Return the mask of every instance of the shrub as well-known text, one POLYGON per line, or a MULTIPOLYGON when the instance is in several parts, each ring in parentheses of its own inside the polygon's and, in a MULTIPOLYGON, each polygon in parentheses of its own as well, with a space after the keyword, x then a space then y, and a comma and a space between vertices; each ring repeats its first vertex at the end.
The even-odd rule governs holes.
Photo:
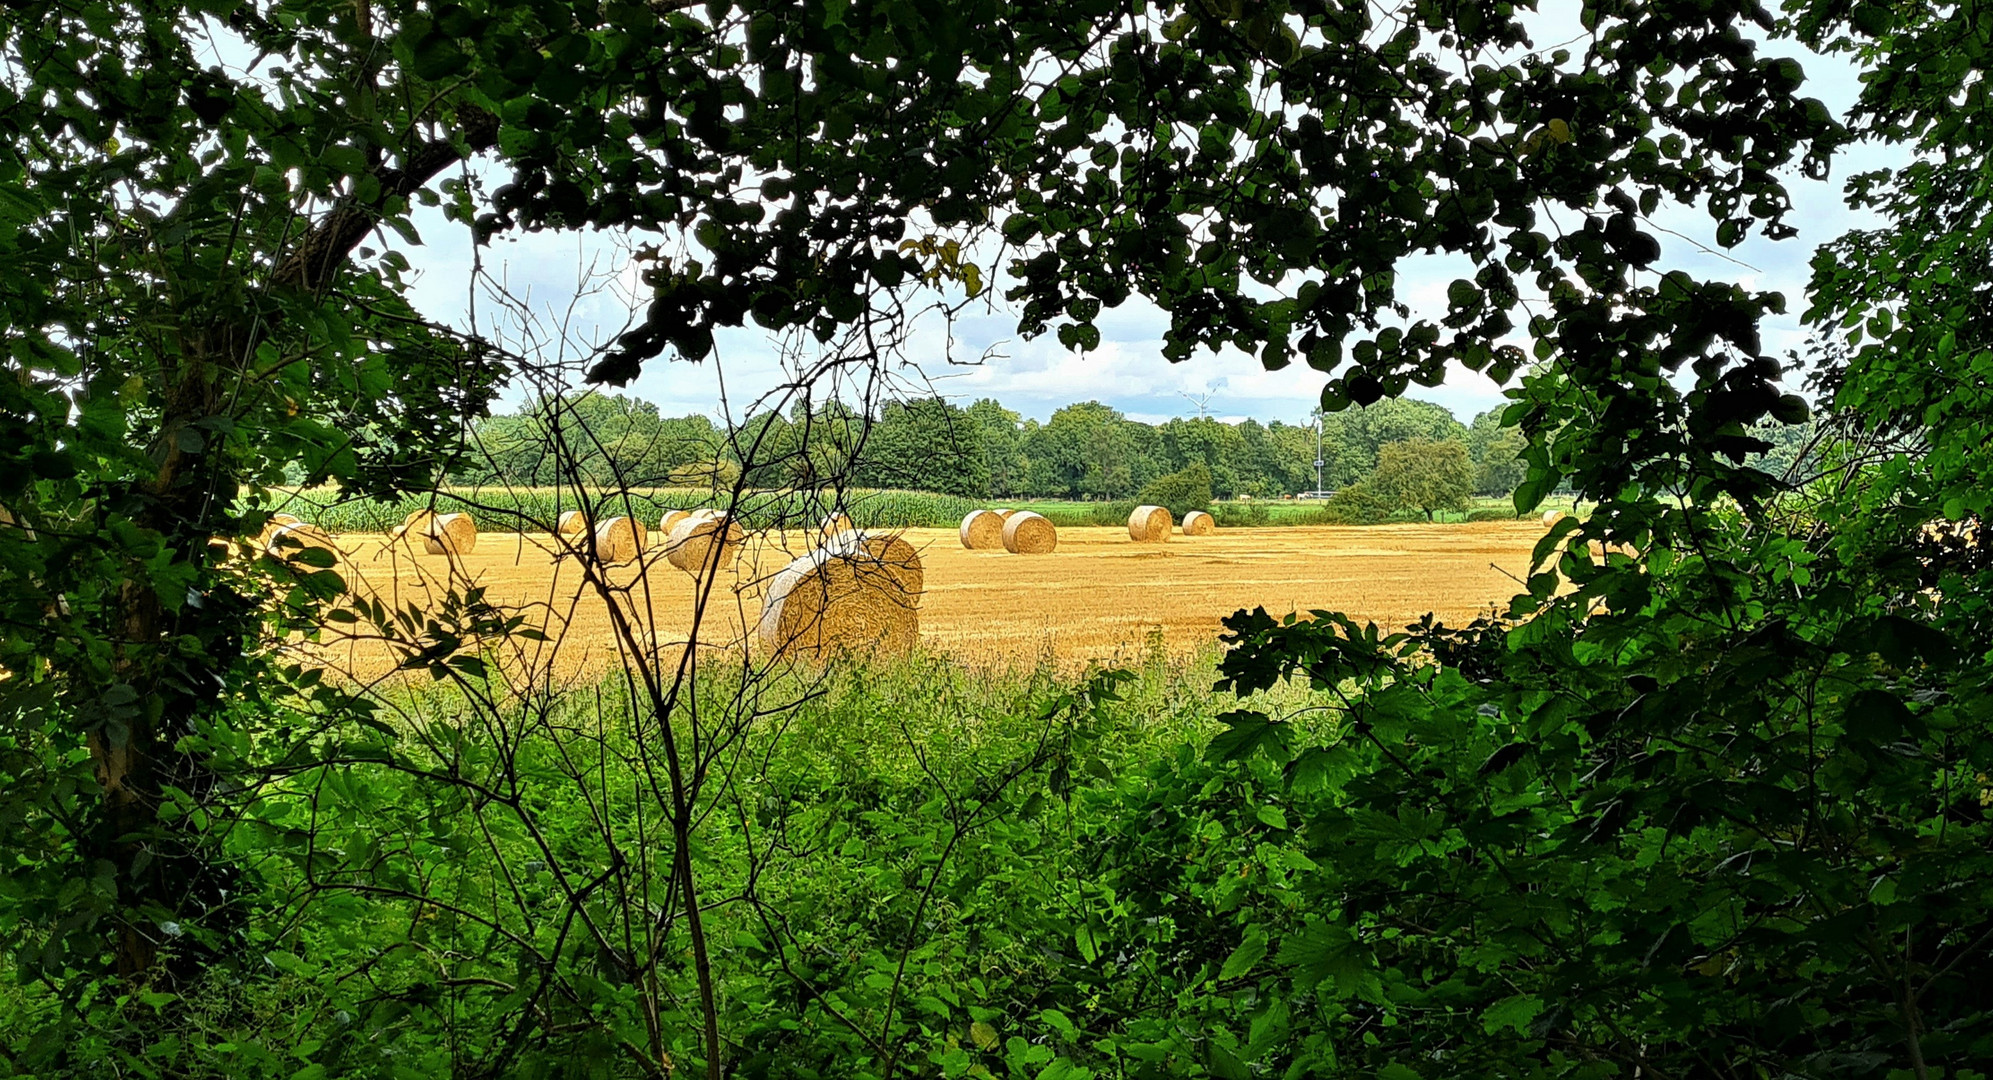
POLYGON ((1521 520, 1513 511, 1491 508, 1482 508, 1470 511, 1466 516, 1466 521, 1471 522, 1500 521, 1508 521, 1521 520))
MULTIPOLYGON (((1163 506, 1168 509, 1174 519, 1179 520, 1191 510, 1208 510, 1212 502, 1212 478, 1209 468, 1201 462, 1194 462, 1181 470, 1157 477, 1141 489, 1137 499, 1137 503, 1163 506)), ((1126 522, 1125 514, 1120 521, 1126 522)))
POLYGON ((1389 520, 1399 508, 1387 503, 1364 481, 1341 488, 1323 507, 1324 520, 1331 524, 1357 525, 1382 523, 1389 520))
POLYGON ((1086 516, 1086 524, 1115 527, 1125 527, 1137 504, 1131 501, 1119 500, 1111 502, 1096 504, 1087 507, 1086 516))
POLYGON ((1271 518, 1271 510, 1265 503, 1215 503, 1208 510, 1220 528, 1241 527, 1257 527, 1269 525, 1271 518))
POLYGON ((1440 510, 1467 511, 1474 481, 1474 471, 1467 447, 1459 441, 1416 438, 1384 445, 1380 449, 1377 464, 1363 484, 1378 498, 1394 508, 1418 509, 1429 522, 1440 510))

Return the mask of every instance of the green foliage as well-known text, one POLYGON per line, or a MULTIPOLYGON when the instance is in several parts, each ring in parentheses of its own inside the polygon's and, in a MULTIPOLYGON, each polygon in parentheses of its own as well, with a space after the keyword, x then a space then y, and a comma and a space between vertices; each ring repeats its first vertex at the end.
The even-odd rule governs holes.
POLYGON ((983 429, 959 408, 935 397, 887 404, 871 426, 858 453, 854 482, 875 487, 919 488, 967 498, 984 498, 990 492, 990 473, 981 439, 983 429))
POLYGON ((1360 481, 1339 489, 1323 506, 1323 514, 1327 523, 1341 525, 1362 525, 1383 523, 1403 516, 1408 511, 1404 506, 1385 500, 1368 482, 1360 481))
MULTIPOLYGON (((1988 568, 1971 544, 1916 539, 1933 518, 1974 525, 1988 512, 1984 99, 1976 8, 1864 4, 1588 6, 1575 48, 1531 48, 1525 7, 1441 4, 1383 23, 1364 5, 1164 6, 1141 18, 1109 5, 393 5, 304 0, 186 5, 108 1, 14 5, 0 19, 0 505, 2 824, 24 839, 0 869, 0 934, 10 952, 8 1068, 31 1073, 526 1075, 587 1070, 791 1076, 992 1075, 1958 1075, 1993 1057, 1985 979, 1988 568), (1501 421, 1527 439, 1519 513, 1567 486, 1596 510, 1549 533, 1514 622, 1397 638, 1336 620, 1234 619, 1229 686, 1303 685, 1312 723, 1245 700, 1210 743, 1125 761, 1099 731, 1140 735, 1108 678, 981 706, 900 684, 862 710, 897 726, 953 721, 895 774, 867 756, 734 777, 701 807, 632 761, 691 722, 629 697, 539 697, 525 721, 447 697, 378 710, 278 651, 308 643, 344 590, 336 571, 225 557, 228 538, 257 532, 281 483, 397 499, 466 464, 461 441, 517 358, 437 324, 405 298, 419 202, 488 241, 519 230, 620 228, 664 237, 636 266, 642 320, 594 358, 591 379, 622 385, 657 358, 704 359, 718 329, 747 324, 838 347, 957 287, 979 294, 985 273, 962 256, 1001 237, 1011 264, 986 269, 1026 335, 1097 347, 1100 313, 1139 294, 1166 311, 1165 357, 1229 348, 1321 370, 1345 482, 1371 470, 1363 448, 1456 431, 1384 429, 1390 400, 1459 364, 1513 385, 1501 421), (1835 532, 1788 528, 1761 425, 1806 418, 1757 328, 1786 298, 1654 266, 1663 207, 1706 214, 1719 246, 1791 235, 1786 175, 1817 175, 1856 136, 1918 143, 1911 166, 1856 177, 1851 201, 1887 219, 1820 252, 1807 317, 1849 346, 1816 372, 1841 473, 1794 512, 1835 532), (1855 131, 1842 126, 1763 33, 1848 52, 1864 67, 1855 131), (1469 263, 1438 320, 1409 317, 1395 275, 1416 253, 1469 263), (795 872, 761 883, 729 856, 761 854, 795 872), (462 171, 474 155, 504 180, 489 193, 462 171), (688 890, 708 874, 732 895, 704 906, 688 890)), ((1219 486, 1249 481, 1211 456, 1292 455, 1310 432, 1163 434, 1089 403, 1018 431, 1026 492, 1117 498, 1199 454, 1219 486)), ((725 434, 782 450, 740 479, 775 508, 835 490, 863 424, 809 403, 725 434)), ((789 730, 846 743, 855 718, 812 711, 804 692, 789 730)), ((1144 702, 1141 721, 1204 716, 1189 694, 1144 702)), ((465 691, 483 678, 474 655, 426 665, 465 691)), ((758 741, 697 762, 769 760, 758 741)), ((643 480, 720 456, 640 465, 643 480)))
POLYGON ((1323 458, 1327 461, 1323 482, 1337 491, 1370 475, 1377 468, 1384 447, 1416 439, 1439 441, 1465 439, 1467 431, 1449 410, 1429 402, 1392 397, 1364 407, 1322 415, 1323 458))
MULTIPOLYGON (((1209 509, 1217 525, 1222 528, 1266 527, 1272 524, 1274 519, 1274 505, 1261 501, 1214 504, 1209 509)), ((1304 522, 1290 520, 1292 524, 1299 524, 1304 522)))
POLYGON ((1193 510, 1208 510, 1212 501, 1212 478, 1210 470, 1201 462, 1195 462, 1181 470, 1158 477, 1143 487, 1137 497, 1137 502, 1149 505, 1159 505, 1168 509, 1175 520, 1181 521, 1184 515, 1193 510))
POLYGON ((1154 429, 1127 420, 1118 412, 1094 401, 1058 409, 1044 425, 1026 424, 1022 440, 1026 493, 1064 498, 1127 498, 1157 473, 1153 455, 1146 452, 1155 439, 1154 429))
MULTIPOLYGON (((1832 1061, 1880 1077, 1889 1061, 1983 1061, 1993 1000, 1959 970, 1985 948, 1986 910, 1958 892, 1993 860, 1986 790, 1988 710, 1932 689, 1967 675, 1948 637, 1919 616, 1834 597, 1785 606, 1780 619, 1735 625, 1688 615, 1707 603, 1693 562, 1649 563, 1645 613, 1614 603, 1581 619, 1575 602, 1551 601, 1529 623, 1386 635, 1336 619, 1274 621, 1261 613, 1234 617, 1223 685, 1241 692, 1293 677, 1335 695, 1346 715, 1331 736, 1263 713, 1239 713, 1209 755, 1234 773, 1245 807, 1280 807, 1293 833, 1241 814, 1217 829, 1260 847, 1259 864, 1284 870, 1169 911, 1171 919, 1213 918, 1232 928, 1208 956, 1238 943, 1280 963, 1234 965, 1266 1002, 1324 993, 1339 1003, 1261 1060, 1282 1069, 1320 1034, 1354 1072, 1381 1067, 1441 1038, 1462 1049, 1422 1075, 1470 1077, 1575 1059, 1639 1059, 1663 1073, 1696 1072, 1715 1063, 1832 1061), (1665 642, 1647 634, 1655 608, 1682 613, 1665 642), (1404 1034, 1359 1042, 1350 1035, 1393 1017, 1404 1034), (1920 989, 1913 1001, 1899 991, 1907 970, 1920 989)), ((1177 765, 1151 805, 1182 805, 1182 793, 1214 790, 1211 771, 1177 765)), ((1799 555, 1790 540, 1742 537, 1725 558, 1799 555)), ((1150 889, 1158 895, 1196 895, 1192 866, 1150 889)), ((1131 847, 1137 877, 1158 871, 1131 847)))
POLYGON ((1467 446, 1457 441, 1408 440, 1385 445, 1380 449, 1376 466, 1361 485, 1369 496, 1387 507, 1417 509, 1430 521, 1439 510, 1466 511, 1473 490, 1474 472, 1467 446))
POLYGON ((1016 496, 1025 492, 1025 464, 1021 453, 1023 421, 1019 414, 1005 408, 994 399, 984 398, 972 403, 966 411, 969 421, 975 425, 974 438, 983 455, 984 469, 989 477, 989 492, 997 496, 1016 496))
POLYGON ((722 433, 704 416, 663 418, 654 404, 631 398, 593 393, 540 399, 516 415, 491 416, 476 423, 467 457, 455 470, 455 479, 465 483, 541 487, 565 483, 600 488, 615 486, 652 487, 678 476, 702 481, 687 486, 716 486, 715 463, 724 461, 722 433))
MULTIPOLYGON (((1315 488, 1316 436, 1313 427, 1180 418, 1149 426, 1092 403, 1059 410, 1048 424, 1027 423, 992 399, 982 399, 965 410, 934 397, 888 402, 867 420, 835 401, 816 405, 798 417, 763 412, 724 432, 703 417, 664 418, 648 403, 601 393, 540 401, 517 415, 493 416, 476 423, 471 452, 453 472, 460 484, 542 487, 561 482, 591 487, 731 487, 744 455, 756 458, 755 486, 813 485, 838 476, 863 486, 926 490, 969 497, 1144 500, 1141 490, 1164 476, 1199 465, 1209 473, 1213 499, 1277 496, 1315 488)), ((1522 479, 1521 436, 1491 411, 1464 429, 1445 408, 1423 401, 1395 399, 1323 419, 1324 483, 1347 486, 1374 469, 1382 445, 1411 438, 1466 439, 1474 458, 1477 493, 1505 496, 1522 479)))
MULTIPOLYGON (((289 774, 270 778, 228 830, 230 852, 259 868, 246 883, 286 917, 258 925, 247 962, 165 991, 69 1011, 55 986, 8 978, 0 987, 0 1067, 34 1075, 69 1075, 100 1067, 105 1054, 143 1071, 186 1076, 388 1075, 417 1067, 431 1074, 569 1075, 578 1055, 602 1075, 642 1076, 658 1041, 676 1062, 697 1062, 695 993, 682 920, 656 921, 672 844, 666 826, 645 815, 634 702, 621 678, 488 715, 465 687, 399 691, 369 724, 332 736, 305 714, 279 733, 296 744, 289 774)), ((1087 1013, 1073 998, 1108 931, 1088 914, 1112 899, 1083 876, 1089 856, 1071 826, 1103 823, 1083 802, 1211 732, 1224 703, 1208 694, 1210 661, 1181 667, 1153 653, 1135 675, 1061 676, 1050 670, 971 671, 942 656, 839 668, 761 687, 766 696, 805 692, 788 723, 754 730, 742 748, 764 763, 751 793, 722 793, 695 855, 725 1008, 720 1020, 739 1050, 737 1073, 752 1076, 878 1076, 891 1055, 932 1068, 1087 1057, 1095 1051, 1071 1041, 1087 1013), (979 1024, 999 1033, 984 1045, 970 1033, 979 1024)), ((737 673, 708 668, 694 695, 710 720, 738 695, 737 673)), ((203 734, 230 755, 250 749, 242 732, 224 724, 203 734)), ((26 952, 8 944, 0 964, 26 964, 26 952)))
POLYGON ((1465 437, 1474 472, 1474 494, 1485 496, 1505 496, 1516 489, 1527 476, 1527 466, 1523 458, 1526 441, 1516 428, 1501 426, 1501 410, 1491 410, 1476 416, 1465 437))
MULTIPOLYGON (((1175 475, 1182 475, 1193 469, 1203 469, 1206 485, 1217 498, 1229 498, 1243 490, 1258 492, 1274 490, 1254 467, 1260 463, 1248 438, 1252 430, 1245 421, 1235 426, 1201 416, 1193 419, 1175 418, 1159 426, 1160 459, 1166 464, 1181 462, 1174 470, 1175 475)), ((1151 502, 1149 495, 1144 492, 1136 494, 1137 502, 1151 502)), ((1165 482, 1169 474, 1151 481, 1145 488, 1165 482)), ((1172 513, 1180 517, 1181 512, 1171 505, 1172 513)), ((1187 509, 1205 509, 1185 503, 1187 509)))

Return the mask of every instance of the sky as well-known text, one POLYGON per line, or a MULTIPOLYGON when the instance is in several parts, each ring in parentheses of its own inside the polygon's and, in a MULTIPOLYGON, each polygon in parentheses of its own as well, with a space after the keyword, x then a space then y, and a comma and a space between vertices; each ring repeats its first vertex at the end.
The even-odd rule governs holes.
MULTIPOLYGON (((1084 355, 1069 352, 1051 333, 1027 342, 1015 333, 1015 311, 999 300, 976 305, 949 326, 932 317, 917 325, 907 353, 913 363, 893 373, 900 394, 937 393, 963 406, 985 396, 1040 422, 1066 404, 1097 399, 1145 423, 1203 413, 1231 422, 1247 417, 1306 424, 1325 377, 1300 363, 1272 373, 1244 353, 1198 354, 1174 365, 1161 356, 1166 316, 1138 297, 1099 316, 1102 344, 1084 355)), ((1762 326, 1766 353, 1779 357, 1803 344, 1804 287, 1815 247, 1851 229, 1880 223, 1844 207, 1840 193, 1848 173, 1883 161, 1875 147, 1858 147, 1838 157, 1826 181, 1810 181, 1792 171, 1783 177, 1793 197, 1796 238, 1775 242, 1756 235, 1725 253, 1712 243, 1713 225, 1699 208, 1663 207, 1654 217, 1664 252, 1652 275, 1675 269, 1785 293, 1788 312, 1762 326)), ((615 239, 600 234, 548 232, 501 239, 481 253, 484 268, 553 321, 565 317, 569 340, 603 341, 620 331, 629 315, 627 264, 615 239), (584 268, 622 283, 626 289, 581 289, 584 268)), ((720 332, 712 359, 696 364, 662 358, 652 361, 625 392, 656 403, 666 415, 704 414, 721 420, 785 381, 778 341, 753 326, 720 332)), ((428 315, 469 329, 473 253, 466 230, 426 210, 417 222, 426 244, 408 253, 417 272, 413 299, 428 315)), ((1445 288, 1468 265, 1464 259, 1428 256, 1401 265, 1397 295, 1418 315, 1436 319, 1446 311, 1445 288)), ((1762 52, 1798 58, 1808 75, 1803 94, 1818 97, 1840 116, 1854 102, 1859 85, 1848 63, 1783 42, 1762 46, 1762 52)), ((1464 421, 1503 403, 1502 388, 1477 373, 1456 369, 1439 388, 1413 387, 1408 396, 1444 404, 1464 421)), ((1575 5, 1545 3, 1544 28, 1533 28, 1533 38, 1548 45, 1575 35, 1558 33, 1560 23, 1575 23, 1575 5)), ((479 327, 490 330, 493 308, 487 299, 478 304, 479 327)), ((500 408, 516 407, 527 391, 515 384, 500 408)))

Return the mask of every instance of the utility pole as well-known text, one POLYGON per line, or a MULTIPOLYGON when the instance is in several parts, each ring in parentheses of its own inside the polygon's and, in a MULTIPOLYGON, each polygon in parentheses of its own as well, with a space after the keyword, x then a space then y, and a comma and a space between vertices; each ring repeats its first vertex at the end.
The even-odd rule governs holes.
POLYGON ((1317 438, 1317 454, 1314 464, 1317 475, 1317 481, 1315 492, 1319 498, 1323 488, 1323 470, 1325 463, 1323 452, 1323 417, 1318 409, 1315 415, 1317 438))

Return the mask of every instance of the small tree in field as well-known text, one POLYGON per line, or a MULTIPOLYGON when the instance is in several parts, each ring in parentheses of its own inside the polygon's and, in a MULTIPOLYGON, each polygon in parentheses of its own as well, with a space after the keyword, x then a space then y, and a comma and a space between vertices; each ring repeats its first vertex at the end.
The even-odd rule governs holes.
POLYGON ((1380 448, 1377 464, 1366 482, 1380 499, 1388 504, 1419 509, 1431 522, 1439 509, 1466 511, 1475 480, 1475 472, 1467 447, 1458 441, 1417 438, 1386 445, 1380 448))
POLYGON ((1213 498, 1211 472, 1203 462, 1194 462, 1181 470, 1158 477, 1141 489, 1138 499, 1142 503, 1165 506, 1178 521, 1191 510, 1208 510, 1213 498))

